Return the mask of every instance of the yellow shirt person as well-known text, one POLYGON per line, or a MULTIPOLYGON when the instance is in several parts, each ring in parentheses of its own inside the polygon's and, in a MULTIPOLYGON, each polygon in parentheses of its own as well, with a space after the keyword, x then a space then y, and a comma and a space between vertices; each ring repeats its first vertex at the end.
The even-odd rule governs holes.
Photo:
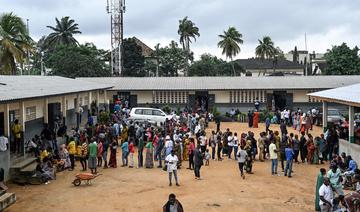
POLYGON ((68 148, 69 154, 75 155, 76 153, 76 145, 74 140, 70 141, 70 143, 68 144, 68 148))

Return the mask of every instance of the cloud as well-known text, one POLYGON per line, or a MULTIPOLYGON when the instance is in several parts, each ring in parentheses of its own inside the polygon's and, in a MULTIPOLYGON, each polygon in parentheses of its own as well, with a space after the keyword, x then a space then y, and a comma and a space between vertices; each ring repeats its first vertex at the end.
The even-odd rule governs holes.
MULTIPOLYGON (((250 0, 183 0, 179 1, 169 0, 158 0, 150 1, 132 0, 126 2, 126 12, 124 16, 124 25, 125 36, 136 36, 141 39, 151 47, 158 43, 166 45, 172 40, 178 40, 177 28, 179 20, 187 16, 199 27, 201 35, 191 47, 197 57, 203 53, 210 53, 221 57, 221 50, 217 48, 218 35, 230 26, 235 26, 243 35, 244 43, 241 47, 242 50, 238 57, 245 58, 254 56, 254 50, 257 44, 257 40, 266 35, 270 36, 276 44, 286 52, 293 49, 296 44, 301 49, 305 49, 304 36, 307 33, 309 51, 324 52, 333 45, 337 45, 346 42, 351 46, 358 45, 360 30, 359 26, 360 14, 360 5, 358 0, 337 1, 327 0, 318 1, 308 0, 297 1, 293 0, 274 0, 270 1, 250 0)), ((82 42, 93 42, 100 48, 110 48, 110 16, 105 12, 106 0, 10 0, 0 0, 3 12, 13 12, 25 19, 29 19, 31 36, 36 39, 51 32, 45 26, 50 25, 55 25, 55 17, 71 16, 79 25, 82 34, 75 37, 82 42)))

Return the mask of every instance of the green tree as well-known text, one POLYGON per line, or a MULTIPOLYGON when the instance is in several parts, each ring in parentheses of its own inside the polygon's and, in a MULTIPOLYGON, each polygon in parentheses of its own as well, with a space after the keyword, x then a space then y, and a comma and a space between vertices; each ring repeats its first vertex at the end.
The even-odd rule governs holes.
POLYGON ((159 72, 159 76, 178 76, 179 72, 184 70, 186 66, 188 60, 193 61, 193 54, 181 48, 180 49, 178 45, 175 41, 171 41, 171 42, 168 46, 164 47, 160 47, 153 53, 155 58, 157 59, 158 70, 159 72))
POLYGON ((143 55, 142 54, 142 50, 141 46, 137 45, 137 44, 134 38, 128 38, 123 40, 123 62, 124 60, 123 67, 123 76, 140 77, 146 76, 146 72, 144 70, 145 63, 145 59, 143 55))
POLYGON ((104 77, 111 76, 111 72, 108 63, 105 58, 109 53, 102 50, 96 48, 96 46, 91 43, 87 43, 84 45, 79 45, 57 46, 52 52, 45 60, 45 63, 47 67, 52 69, 51 75, 55 75, 60 76, 73 78, 80 77, 104 77))
POLYGON ((348 47, 346 43, 343 43, 339 46, 333 46, 331 50, 328 50, 326 54, 325 53, 325 58, 327 66, 324 71, 323 69, 321 74, 330 75, 355 75, 360 74, 360 59, 358 54, 359 50, 360 49, 356 46, 352 49, 348 47))
POLYGON ((11 13, 5 13, 0 16, 0 74, 16 74, 16 63, 23 64, 26 57, 27 51, 31 51, 33 49, 32 44, 32 40, 29 36, 25 25, 21 18, 11 13))
POLYGON ((218 36, 222 39, 218 42, 218 47, 223 49, 222 53, 224 56, 225 54, 227 58, 230 58, 232 66, 234 77, 236 74, 235 68, 234 66, 233 59, 241 50, 239 45, 242 44, 243 44, 242 35, 242 34, 238 32, 238 30, 234 27, 229 27, 227 31, 224 31, 224 34, 218 36))
POLYGON ((259 41, 259 45, 257 46, 255 51, 256 57, 264 59, 269 59, 274 58, 274 57, 276 54, 276 48, 274 47, 274 43, 269 36, 264 36, 262 40, 257 40, 259 41))
POLYGON ((54 31, 48 35, 45 40, 46 49, 51 50, 61 45, 77 45, 79 44, 77 40, 74 37, 75 34, 80 34, 79 28, 77 23, 72 19, 68 16, 64 17, 62 17, 60 21, 56 18, 55 17, 56 22, 56 26, 55 27, 51 26, 46 26, 49 28, 54 31))
MULTIPOLYGON (((233 65, 221 59, 216 57, 209 54, 204 54, 202 55, 201 55, 199 60, 194 62, 190 67, 189 72, 189 76, 231 76, 233 72, 232 66, 233 65)), ((240 73, 244 71, 242 67, 236 63, 234 66, 235 67, 236 75, 240 75, 240 73)))
MULTIPOLYGON (((188 51, 189 54, 190 52, 190 43, 192 42, 191 39, 195 39, 193 40, 196 41, 196 37, 199 37, 200 35, 198 26, 197 28, 194 23, 190 20, 189 20, 187 16, 181 20, 179 20, 179 24, 178 33, 180 36, 180 44, 182 44, 184 50, 188 51)), ((187 65, 185 68, 184 74, 185 76, 187 75, 188 67, 187 65)))

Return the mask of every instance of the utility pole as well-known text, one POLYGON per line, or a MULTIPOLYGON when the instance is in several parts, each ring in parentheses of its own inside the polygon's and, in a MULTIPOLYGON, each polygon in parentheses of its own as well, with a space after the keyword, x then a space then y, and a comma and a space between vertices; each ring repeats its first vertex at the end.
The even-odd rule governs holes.
POLYGON ((115 76, 122 76, 123 68, 123 60, 122 56, 123 50, 123 15, 125 12, 125 0, 107 0, 107 5, 106 9, 108 14, 111 14, 111 64, 112 74, 115 76))
MULTIPOLYGON (((27 59, 26 60, 27 66, 26 70, 27 68, 28 75, 30 75, 30 60, 29 56, 30 58, 29 51, 29 50, 26 51, 27 55, 27 59)), ((29 37, 30 36, 29 29, 29 19, 25 19, 27 20, 27 26, 26 24, 27 29, 27 33, 29 37)))

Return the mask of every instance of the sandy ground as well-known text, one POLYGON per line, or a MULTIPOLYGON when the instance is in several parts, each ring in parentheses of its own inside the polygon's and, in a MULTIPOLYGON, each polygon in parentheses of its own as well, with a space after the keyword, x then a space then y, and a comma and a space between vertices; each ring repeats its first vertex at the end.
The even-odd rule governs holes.
MULTIPOLYGON (((195 180, 193 172, 184 168, 178 171, 181 187, 168 187, 168 176, 166 172, 156 168, 150 169, 122 168, 99 170, 103 175, 95 179, 91 185, 83 185, 75 188, 71 183, 81 167, 79 162, 74 172, 65 171, 57 174, 57 180, 47 185, 29 186, 10 185, 10 192, 16 193, 18 202, 5 211, 9 212, 48 211, 99 211, 103 212, 112 211, 161 211, 170 193, 174 192, 186 211, 310 211, 314 211, 314 201, 316 178, 320 165, 313 165, 295 164, 293 168, 293 178, 271 175, 270 161, 263 162, 255 161, 253 168, 254 174, 246 176, 245 180, 241 179, 237 163, 233 160, 226 160, 220 161, 211 161, 209 166, 203 166, 201 170, 202 180, 195 180)), ((222 123, 221 129, 229 128, 238 134, 249 131, 246 124, 236 123, 222 123)), ((264 130, 264 125, 260 124, 260 129, 253 129, 257 138, 260 130, 264 130)), ((321 132, 321 128, 315 128, 312 135, 317 135, 321 132)), ((211 122, 209 130, 215 127, 211 122)), ((278 126, 272 126, 272 129, 278 129, 278 126)), ((118 154, 118 164, 120 161, 120 154, 118 154)))

